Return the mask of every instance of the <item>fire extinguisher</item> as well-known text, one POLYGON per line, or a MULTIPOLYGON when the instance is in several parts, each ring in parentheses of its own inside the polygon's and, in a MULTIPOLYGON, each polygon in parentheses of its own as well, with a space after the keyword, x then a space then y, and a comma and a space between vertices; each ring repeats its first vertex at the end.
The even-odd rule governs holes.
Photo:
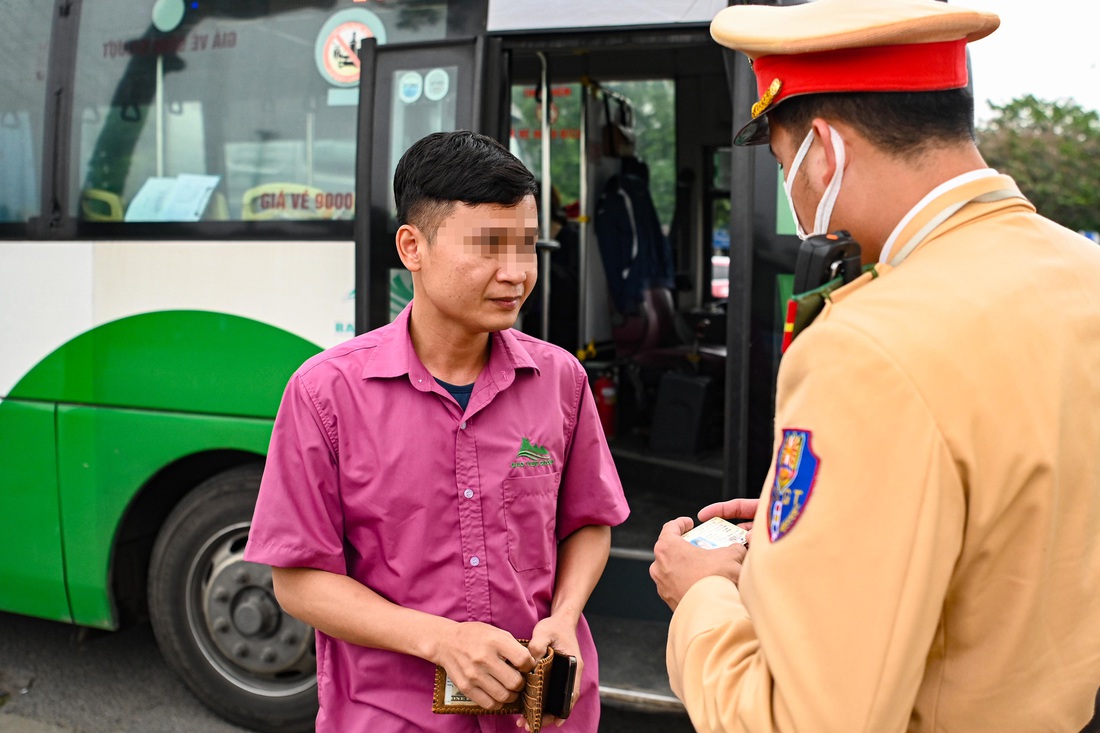
POLYGON ((605 434, 608 439, 614 438, 615 434, 617 391, 615 383, 609 374, 605 372, 598 377, 593 386, 594 394, 598 415, 605 434))

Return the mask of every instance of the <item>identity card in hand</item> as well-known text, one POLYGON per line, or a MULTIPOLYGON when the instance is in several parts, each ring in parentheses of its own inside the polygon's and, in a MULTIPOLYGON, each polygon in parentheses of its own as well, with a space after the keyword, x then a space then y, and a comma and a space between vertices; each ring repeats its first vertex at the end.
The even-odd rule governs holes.
POLYGON ((715 517, 682 534, 683 539, 697 546, 707 549, 713 549, 728 546, 735 543, 746 544, 746 531, 732 523, 719 517, 715 517))

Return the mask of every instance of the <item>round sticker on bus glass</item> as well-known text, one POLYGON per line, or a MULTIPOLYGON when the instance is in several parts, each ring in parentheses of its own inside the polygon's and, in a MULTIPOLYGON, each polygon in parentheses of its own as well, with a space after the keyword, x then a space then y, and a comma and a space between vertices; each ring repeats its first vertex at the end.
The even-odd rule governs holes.
POLYGON ((357 85, 360 73, 359 51, 365 39, 374 37, 380 45, 386 42, 385 27, 375 14, 363 8, 353 8, 338 12, 329 18, 321 28, 315 44, 315 60, 319 72, 329 83, 339 87, 351 87, 357 85))
POLYGON ((443 69, 437 68, 431 70, 425 75, 424 84, 424 96, 431 101, 438 101, 446 97, 449 90, 450 79, 448 73, 443 69))
POLYGON ((156 0, 152 9, 152 23, 157 30, 163 33, 168 33, 176 29, 182 20, 185 12, 184 0, 156 0))
POLYGON ((406 71, 398 78, 398 95, 400 100, 406 104, 410 104, 417 101, 421 96, 424 89, 424 79, 418 71, 406 71))

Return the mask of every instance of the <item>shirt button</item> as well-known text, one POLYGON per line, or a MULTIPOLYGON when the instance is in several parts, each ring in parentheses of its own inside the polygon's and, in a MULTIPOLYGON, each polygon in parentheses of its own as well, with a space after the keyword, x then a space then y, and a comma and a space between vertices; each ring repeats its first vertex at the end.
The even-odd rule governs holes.
POLYGON ((466 421, 464 421, 459 424, 460 429, 465 430, 467 426, 467 425, 466 421))
POLYGON ((479 557, 475 556, 472 556, 470 560, 470 564, 475 567, 480 565, 480 561, 479 557))
POLYGON ((470 489, 466 489, 463 493, 464 497, 468 499, 472 498, 474 496, 474 492, 470 489))

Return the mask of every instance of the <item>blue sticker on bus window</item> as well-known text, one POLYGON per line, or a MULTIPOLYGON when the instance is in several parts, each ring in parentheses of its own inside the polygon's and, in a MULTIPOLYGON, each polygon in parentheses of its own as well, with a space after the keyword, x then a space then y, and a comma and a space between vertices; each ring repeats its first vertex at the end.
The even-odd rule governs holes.
POLYGON ((815 483, 819 464, 818 456, 813 453, 811 446, 812 431, 795 429, 784 429, 776 461, 775 476, 770 496, 769 511, 769 535, 772 542, 778 541, 792 530, 804 513, 815 483))

